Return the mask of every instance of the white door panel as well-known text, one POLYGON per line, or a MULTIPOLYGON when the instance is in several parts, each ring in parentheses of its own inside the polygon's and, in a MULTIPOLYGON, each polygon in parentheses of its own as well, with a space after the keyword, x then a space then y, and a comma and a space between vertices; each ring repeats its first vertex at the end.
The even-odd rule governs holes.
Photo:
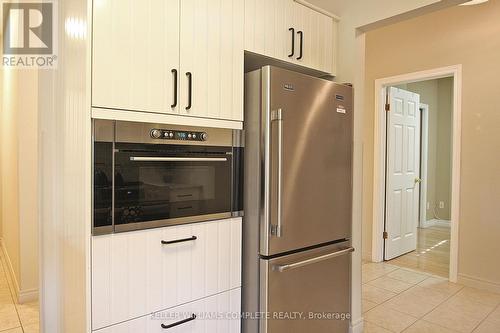
POLYGON ((420 95, 396 88, 390 88, 389 92, 390 104, 390 110, 387 114, 387 134, 386 199, 386 215, 385 228, 387 235, 385 242, 385 260, 391 259, 416 249, 416 243, 418 220, 419 194, 419 185, 418 181, 420 174, 420 113, 419 109, 420 101, 420 95))

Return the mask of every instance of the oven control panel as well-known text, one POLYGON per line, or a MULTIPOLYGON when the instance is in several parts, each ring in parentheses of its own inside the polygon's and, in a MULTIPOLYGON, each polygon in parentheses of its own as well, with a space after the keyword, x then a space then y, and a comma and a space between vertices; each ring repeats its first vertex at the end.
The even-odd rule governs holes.
POLYGON ((205 141, 208 139, 208 135, 206 132, 184 131, 173 130, 163 129, 151 129, 150 134, 151 138, 156 139, 172 140, 191 141, 205 141))

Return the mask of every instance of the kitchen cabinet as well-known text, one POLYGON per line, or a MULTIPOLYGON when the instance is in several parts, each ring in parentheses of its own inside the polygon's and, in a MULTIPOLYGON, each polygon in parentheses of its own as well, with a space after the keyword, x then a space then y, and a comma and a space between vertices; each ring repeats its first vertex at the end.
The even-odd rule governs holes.
POLYGON ((168 331, 168 326, 178 324, 175 326, 171 326, 172 331, 190 333, 238 333, 241 331, 239 314, 241 311, 241 289, 237 288, 226 292, 189 303, 167 310, 155 313, 128 321, 95 331, 97 333, 158 333, 168 331), (215 321, 216 316, 220 317, 215 321))
POLYGON ((92 107, 174 114, 207 118, 243 121, 243 76, 244 0, 101 0, 94 2, 93 17, 93 60, 92 107))
POLYGON ((223 292, 241 287, 241 218, 235 218, 215 221, 99 236, 94 236, 92 242, 92 328, 95 330, 200 299, 223 292), (197 237, 191 241, 163 245, 161 241, 169 241, 192 238, 197 237))
POLYGON ((330 14, 320 12, 301 3, 291 0, 266 1, 262 0, 245 0, 245 49, 251 52, 271 57, 294 64, 303 66, 333 75, 335 71, 336 39, 337 19, 330 14))

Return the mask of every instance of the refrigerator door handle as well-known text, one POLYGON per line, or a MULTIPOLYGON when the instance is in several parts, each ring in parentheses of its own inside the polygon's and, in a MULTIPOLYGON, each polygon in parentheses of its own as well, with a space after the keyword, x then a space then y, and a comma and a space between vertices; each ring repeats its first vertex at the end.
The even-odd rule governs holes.
POLYGON ((284 272, 288 270, 294 269, 323 261, 348 254, 356 250, 352 247, 348 247, 350 248, 345 248, 335 252, 328 254, 301 261, 294 263, 282 265, 276 265, 272 268, 280 272, 284 272))
POLYGON ((271 122, 278 122, 278 146, 277 185, 277 225, 273 228, 274 234, 278 238, 282 237, 282 204, 283 182, 283 176, 282 172, 283 160, 283 113, 281 108, 271 112, 271 122))

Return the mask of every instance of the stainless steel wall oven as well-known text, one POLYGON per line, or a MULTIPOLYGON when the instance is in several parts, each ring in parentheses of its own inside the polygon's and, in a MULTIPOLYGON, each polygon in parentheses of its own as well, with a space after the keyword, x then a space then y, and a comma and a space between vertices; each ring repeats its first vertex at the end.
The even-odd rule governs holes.
POLYGON ((243 148, 239 146, 240 131, 224 129, 203 128, 102 120, 94 120, 94 143, 93 148, 94 164, 93 181, 94 185, 93 194, 94 213, 93 220, 93 235, 143 229, 231 217, 242 214, 242 168, 243 148))

